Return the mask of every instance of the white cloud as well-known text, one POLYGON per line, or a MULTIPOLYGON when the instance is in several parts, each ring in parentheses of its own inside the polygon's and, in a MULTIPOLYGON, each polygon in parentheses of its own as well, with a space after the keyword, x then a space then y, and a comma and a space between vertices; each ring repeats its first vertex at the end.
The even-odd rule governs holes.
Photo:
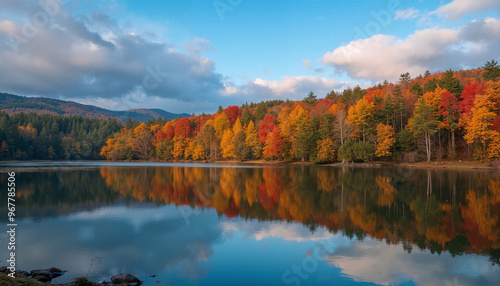
POLYGON ((401 245, 390 245, 371 239, 366 239, 362 242, 354 241, 347 247, 342 246, 336 249, 334 253, 325 256, 326 263, 341 268, 341 272, 357 281, 369 282, 384 285, 395 285, 409 280, 418 285, 477 285, 478 281, 482 281, 482 285, 496 285, 494 281, 500 280, 500 273, 496 270, 497 266, 490 263, 487 257, 472 255, 453 257, 448 253, 433 254, 428 250, 419 251, 415 249, 409 256, 401 245), (453 284, 454 280, 461 284, 453 284))
POLYGON ((439 16, 440 17, 447 18, 452 21, 456 21, 464 15, 488 10, 493 8, 494 9, 500 10, 500 1, 496 0, 455 0, 445 5, 441 6, 437 9, 431 13, 439 16))
POLYGON ((311 76, 287 76, 280 80, 266 80, 258 78, 253 82, 249 84, 250 89, 252 85, 267 89, 275 96, 280 97, 285 97, 290 98, 290 96, 297 95, 304 97, 312 90, 316 93, 327 92, 340 87, 342 84, 337 81, 330 78, 311 76))
POLYGON ((224 89, 220 90, 220 92, 223 96, 227 96, 234 95, 238 93, 238 89, 234 86, 226 84, 224 84, 224 89))
POLYGON ((386 79, 395 81, 401 73, 408 72, 414 76, 421 74, 428 70, 433 71, 450 69, 476 68, 487 60, 498 56, 497 50, 500 45, 500 20, 493 18, 488 18, 471 22, 456 29, 439 29, 435 28, 419 30, 404 39, 400 39, 394 36, 380 34, 372 37, 351 42, 325 54, 322 59, 324 63, 333 67, 339 72, 345 72, 353 78, 377 81, 386 79))
POLYGON ((303 225, 298 223, 270 222, 267 223, 250 221, 234 223, 234 222, 227 221, 220 223, 224 234, 239 231, 244 232, 246 238, 251 237, 258 241, 260 241, 269 238, 279 238, 287 241, 300 242, 304 242, 326 240, 335 237, 325 228, 319 228, 313 234, 308 228, 303 225))
POLYGON ((224 84, 224 88, 219 90, 219 94, 225 97, 225 104, 230 105, 229 101, 239 102, 243 101, 252 102, 258 102, 265 100, 281 99, 300 100, 304 98, 309 92, 313 91, 317 96, 322 97, 333 90, 340 90, 347 87, 353 87, 355 84, 348 82, 340 82, 330 78, 313 76, 286 76, 279 80, 269 80, 258 78, 240 85, 236 85, 229 77, 224 84))
POLYGON ((414 19, 420 16, 420 11, 414 8, 408 8, 408 9, 396 11, 394 19, 396 20, 401 19, 401 20, 414 19))

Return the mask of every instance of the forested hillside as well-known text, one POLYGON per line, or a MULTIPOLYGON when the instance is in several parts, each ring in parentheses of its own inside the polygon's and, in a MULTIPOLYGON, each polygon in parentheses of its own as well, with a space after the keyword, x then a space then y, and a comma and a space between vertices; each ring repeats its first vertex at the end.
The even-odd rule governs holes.
POLYGON ((433 74, 427 72, 414 78, 408 73, 401 74, 398 83, 384 82, 366 89, 357 87, 339 92, 333 91, 320 99, 312 92, 301 101, 272 101, 220 108, 217 113, 169 121, 164 124, 142 124, 122 129, 106 142, 100 154, 110 160, 138 159, 173 160, 179 159, 200 160, 234 159, 243 161, 253 159, 282 160, 296 160, 318 162, 388 160, 415 162, 423 160, 462 159, 491 160, 500 159, 500 68, 495 60, 486 63, 484 67, 470 70, 449 71, 433 74))
POLYGON ((114 111, 90 105, 86 105, 74 102, 40 97, 27 97, 4 93, 0 93, 0 111, 4 111, 10 115, 23 112, 27 114, 31 113, 72 116, 81 116, 91 118, 103 119, 108 118, 117 118, 124 122, 129 119, 145 122, 149 120, 156 119, 160 117, 170 120, 175 118, 190 117, 187 113, 179 114, 172 113, 159 109, 137 109, 122 111, 114 111))
POLYGON ((103 159, 99 155, 101 149, 109 136, 123 128, 123 124, 117 119, 93 119, 76 116, 70 117, 64 116, 28 114, 21 113, 10 115, 4 112, 0 112, 0 160, 38 160, 47 159, 51 160, 66 159, 103 159))

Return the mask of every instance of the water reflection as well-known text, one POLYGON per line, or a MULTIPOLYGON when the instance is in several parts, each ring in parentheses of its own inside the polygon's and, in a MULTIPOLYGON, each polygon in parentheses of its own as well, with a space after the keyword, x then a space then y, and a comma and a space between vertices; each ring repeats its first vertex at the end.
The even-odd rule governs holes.
POLYGON ((497 251, 500 247, 500 230, 498 219, 500 208, 500 179, 498 175, 484 172, 416 170, 398 169, 357 169, 318 167, 257 168, 253 169, 221 168, 176 168, 115 169, 101 168, 100 174, 108 186, 123 196, 160 203, 215 209, 218 214, 228 217, 237 216, 262 220, 283 220, 301 222, 312 230, 323 225, 334 233, 340 231, 351 237, 371 237, 385 240, 389 243, 404 243, 407 252, 416 247, 437 252, 448 251, 454 255, 466 253, 490 254, 493 262, 498 263, 497 251))
MULTIPOLYGON (((499 281, 500 249, 500 174, 475 171, 420 170, 399 168, 334 168, 325 166, 245 168, 173 166, 165 167, 119 167, 101 166, 97 169, 19 173, 19 216, 23 218, 20 240, 23 250, 19 255, 27 269, 63 264, 72 273, 86 273, 92 257, 105 256, 104 263, 93 266, 94 279, 107 278, 114 273, 128 271, 143 275, 163 273, 159 281, 173 280, 186 285, 232 284, 227 272, 230 268, 233 275, 245 275, 245 265, 255 270, 254 277, 248 279, 248 285, 283 283, 282 274, 294 264, 300 265, 319 242, 333 241, 334 250, 322 256, 317 271, 307 279, 300 278, 301 285, 329 285, 333 283, 371 282, 384 285, 407 282, 424 285, 454 283, 457 278, 460 285, 495 284, 499 281), (49 257, 51 265, 38 265, 49 257), (274 263, 262 265, 262 261, 274 263)), ((6 185, 6 177, 3 172, 0 176, 0 185, 6 185)), ((2 209, 0 220, 5 222, 6 210, 2 209)))

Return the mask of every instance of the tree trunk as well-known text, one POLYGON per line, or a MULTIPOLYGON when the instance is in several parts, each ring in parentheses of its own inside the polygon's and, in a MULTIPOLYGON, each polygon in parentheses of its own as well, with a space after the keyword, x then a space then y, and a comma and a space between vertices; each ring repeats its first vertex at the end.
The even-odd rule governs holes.
POLYGON ((455 130, 451 131, 451 148, 453 160, 456 156, 456 152, 455 139, 455 131, 453 131, 455 130))
POLYGON ((426 147, 427 158, 427 162, 430 163, 431 157, 431 150, 430 139, 430 135, 429 133, 425 133, 426 147))

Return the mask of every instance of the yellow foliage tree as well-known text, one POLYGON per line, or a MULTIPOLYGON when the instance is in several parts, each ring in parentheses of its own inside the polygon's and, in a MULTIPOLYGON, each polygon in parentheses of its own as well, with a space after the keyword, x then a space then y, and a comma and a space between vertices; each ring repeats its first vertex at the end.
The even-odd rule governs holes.
POLYGON ((193 156, 193 160, 201 160, 205 159, 205 151, 202 145, 198 144, 196 144, 196 146, 194 150, 193 156))
POLYGON ((225 112, 221 112, 214 121, 214 124, 213 124, 218 141, 222 141, 222 138, 226 130, 230 128, 230 122, 229 118, 225 112))
POLYGON ((374 106, 373 102, 368 101, 367 97, 364 97, 357 101, 355 105, 351 106, 348 111, 347 123, 354 127, 353 137, 356 139, 358 138, 362 138, 363 142, 366 142, 366 136, 368 132, 368 128, 369 128, 373 120, 372 119, 374 112, 374 106))
POLYGON ((196 142, 194 138, 187 138, 185 142, 186 142, 185 145, 186 147, 184 153, 184 157, 187 159, 194 159, 194 155, 196 146, 196 142))
POLYGON ((478 150, 481 158, 487 157, 492 159, 500 157, 498 151, 500 148, 498 141, 499 135, 498 131, 491 129, 498 112, 498 103, 500 100, 500 82, 492 82, 488 82, 488 87, 483 94, 477 95, 474 101, 474 106, 471 110, 471 116, 465 128, 466 132, 464 138, 469 144, 475 142, 481 143, 483 150, 478 150))
POLYGON ((233 128, 232 130, 235 135, 239 133, 239 132, 243 130, 242 124, 241 123, 240 118, 237 118, 237 119, 234 125, 233 124, 233 128))
POLYGON ((392 155, 390 150, 395 143, 394 132, 394 130, 392 126, 383 124, 384 123, 379 123, 377 126, 377 148, 375 154, 375 155, 379 157, 384 157, 392 155))
POLYGON ((226 130, 223 135, 220 146, 221 148, 221 152, 223 157, 228 159, 237 157, 236 156, 236 150, 231 142, 233 138, 233 133, 231 129, 226 129, 226 130))
POLYGON ((140 125, 135 128, 133 133, 133 137, 129 139, 127 143, 131 146, 134 153, 136 153, 139 158, 146 161, 149 157, 149 153, 153 147, 152 144, 152 140, 154 136, 149 127, 145 123, 141 123, 140 125))
POLYGON ((439 106, 441 102, 442 99, 440 94, 446 90, 443 89, 438 85, 434 91, 435 92, 427 92, 423 94, 423 96, 427 104, 431 106, 435 114, 435 117, 439 117, 439 106))
POLYGON ((183 136, 175 135, 173 139, 174 143, 173 147, 172 156, 176 159, 182 159, 186 145, 186 140, 183 136))
POLYGON ((28 123, 27 127, 21 126, 18 127, 19 135, 26 141, 28 141, 36 138, 37 134, 37 129, 33 127, 31 123, 28 123))
POLYGON ((250 121, 246 129, 246 137, 245 142, 246 146, 250 148, 252 151, 254 158, 258 158, 260 151, 261 148, 261 144, 259 139, 257 130, 253 122, 254 121, 250 121))
POLYGON ((332 139, 330 138, 325 138, 327 139, 319 140, 317 142, 317 157, 323 162, 330 162, 335 160, 335 145, 332 139))

